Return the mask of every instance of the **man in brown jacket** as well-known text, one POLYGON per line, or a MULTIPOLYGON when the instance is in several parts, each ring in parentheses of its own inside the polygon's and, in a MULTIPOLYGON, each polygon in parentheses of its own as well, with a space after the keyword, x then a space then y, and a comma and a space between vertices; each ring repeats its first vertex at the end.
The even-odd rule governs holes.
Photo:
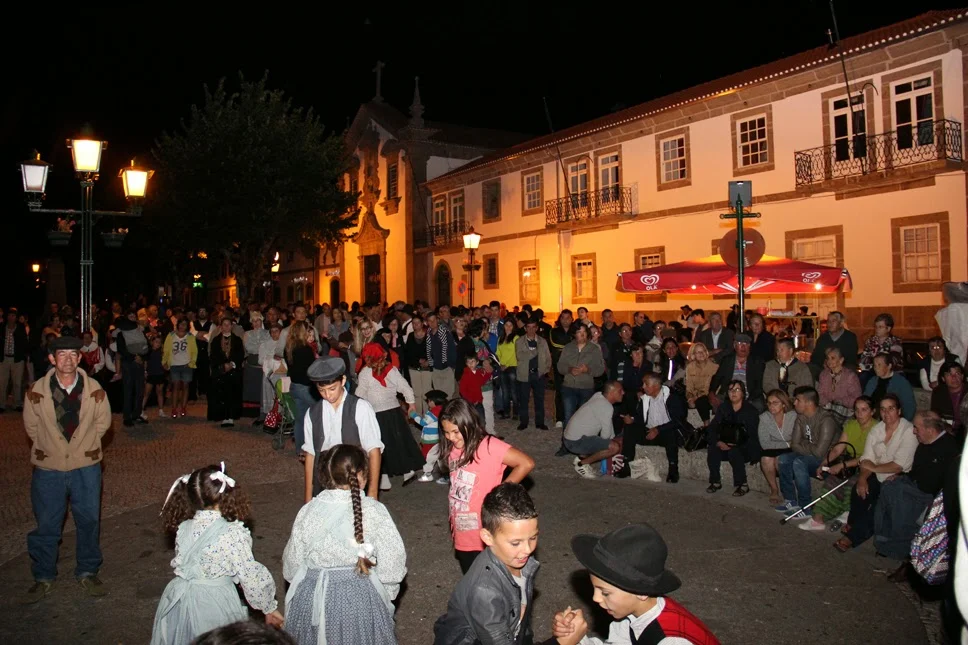
POLYGON ((35 582, 23 598, 24 603, 38 602, 50 593, 57 574, 58 547, 69 500, 77 532, 75 577, 91 596, 104 596, 107 591, 97 575, 102 559, 99 538, 101 483, 101 440, 111 423, 110 405, 101 386, 79 369, 81 340, 73 337, 60 337, 48 345, 49 359, 55 368, 35 383, 26 396, 23 416, 26 431, 31 441, 31 461, 34 466, 31 487, 31 497, 37 528, 28 534, 27 543, 35 582))

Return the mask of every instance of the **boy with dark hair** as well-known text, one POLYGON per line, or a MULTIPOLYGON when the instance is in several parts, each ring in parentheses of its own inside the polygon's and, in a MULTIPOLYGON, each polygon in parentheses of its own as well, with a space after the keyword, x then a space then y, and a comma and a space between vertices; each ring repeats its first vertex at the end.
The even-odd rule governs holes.
MULTIPOLYGON (((439 431, 438 420, 442 409, 448 398, 447 394, 440 390, 434 389, 428 391, 425 396, 426 406, 428 410, 421 418, 416 412, 411 412, 410 416, 421 429, 421 449, 426 461, 418 481, 426 483, 435 480, 434 471, 439 459, 439 431)), ((436 480, 438 484, 449 485, 450 481, 448 477, 441 476, 436 480)))
MULTIPOLYGON (((580 563, 588 570, 594 590, 593 600, 610 614, 616 621, 611 624, 607 641, 592 637, 583 638, 583 645, 719 645, 719 641, 700 619, 666 595, 680 587, 681 583, 676 575, 665 567, 667 547, 661 536, 649 524, 627 525, 601 537, 585 534, 576 535, 571 541, 572 549, 580 563)), ((582 618, 567 611, 555 615, 553 631, 560 638, 582 628, 582 618)))
MULTIPOLYGON (((540 564, 531 556, 537 545, 538 533, 538 514, 528 493, 520 484, 503 483, 492 490, 484 499, 481 514, 481 538, 486 547, 455 588, 448 603, 447 613, 439 618, 434 627, 434 645, 528 645, 533 643, 531 624, 534 578, 540 564)), ((568 634, 549 640, 545 644, 576 645, 586 633, 587 627, 581 612, 571 612, 559 614, 560 631, 568 634)))

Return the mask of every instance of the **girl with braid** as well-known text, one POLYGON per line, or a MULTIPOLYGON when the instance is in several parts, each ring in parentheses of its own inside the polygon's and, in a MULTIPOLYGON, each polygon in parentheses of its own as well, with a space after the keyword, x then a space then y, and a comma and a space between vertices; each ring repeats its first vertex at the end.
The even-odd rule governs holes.
POLYGON ((317 645, 349 643, 361 645, 396 645, 392 604, 406 574, 406 556, 402 539, 385 506, 364 494, 368 478, 368 458, 358 446, 340 444, 321 454, 316 466, 324 489, 299 511, 283 556, 283 576, 291 583, 286 599, 286 629, 300 645, 317 645))

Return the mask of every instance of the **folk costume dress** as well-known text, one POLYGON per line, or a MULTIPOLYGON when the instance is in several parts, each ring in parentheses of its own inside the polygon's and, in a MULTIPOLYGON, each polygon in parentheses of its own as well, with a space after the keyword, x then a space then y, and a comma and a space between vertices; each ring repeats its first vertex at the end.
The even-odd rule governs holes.
POLYGON ((322 491, 298 512, 283 557, 283 576, 291 583, 286 599, 285 629, 301 645, 351 644, 358 645, 395 645, 393 602, 406 574, 406 555, 402 539, 384 504, 361 494, 364 546, 358 545, 354 535, 354 522, 350 490, 331 489, 322 491), (375 564, 367 575, 356 572, 356 566, 361 548, 365 549, 375 564))
POLYGON ((236 593, 235 582, 242 586, 247 601, 254 608, 267 614, 277 609, 275 583, 266 567, 254 560, 251 549, 252 539, 248 529, 240 522, 227 522, 217 510, 199 510, 191 520, 187 520, 179 526, 176 538, 176 554, 171 563, 176 576, 167 586, 157 608, 150 645, 186 645, 198 636, 212 629, 248 618, 248 612, 236 593))

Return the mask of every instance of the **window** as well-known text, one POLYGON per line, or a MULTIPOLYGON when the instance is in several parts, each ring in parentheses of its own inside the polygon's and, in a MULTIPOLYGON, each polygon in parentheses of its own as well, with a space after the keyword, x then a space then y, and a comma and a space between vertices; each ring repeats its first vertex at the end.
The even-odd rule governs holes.
POLYGON ((398 165, 394 163, 387 166, 387 199, 398 198, 398 165))
POLYGON ((483 281, 483 288, 488 289, 495 289, 499 288, 499 275, 498 254, 485 254, 482 261, 483 281))
POLYGON ((598 157, 599 177, 600 181, 599 186, 601 198, 603 203, 619 200, 620 164, 620 158, 618 152, 603 155, 598 157))
POLYGON ((902 282, 908 283, 925 282, 939 282, 941 277, 940 228, 939 224, 929 224, 922 226, 910 226, 901 228, 902 252, 902 282))
MULTIPOLYGON (((792 259, 827 266, 837 266, 837 256, 836 237, 832 236, 817 237, 797 239, 792 241, 792 259)), ((789 298, 794 302, 793 310, 804 305, 808 306, 810 311, 816 311, 821 317, 825 317, 830 312, 838 309, 836 294, 813 295, 808 293, 806 294, 797 294, 789 298)))
POLYGON ((760 115, 751 119, 739 121, 737 127, 739 165, 744 167, 762 164, 769 161, 769 151, 767 131, 766 115, 760 115))
MULTIPOLYGON (((645 270, 654 268, 665 264, 665 246, 655 246, 653 247, 639 248, 634 250, 634 266, 639 270, 645 270)), ((636 302, 664 302, 667 300, 665 291, 657 290, 652 292, 636 294, 636 302)))
POLYGON ((520 304, 530 304, 533 306, 540 306, 540 269, 538 260, 525 260, 519 262, 520 304))
POLYGON ((597 300, 596 253, 572 255, 572 302, 577 304, 588 303, 595 303, 597 300))
POLYGON ((450 194, 450 214, 449 221, 453 226, 462 230, 464 226, 464 195, 463 191, 450 194))
POLYGON ((686 145, 684 136, 667 139, 661 142, 662 176, 662 183, 667 183, 676 181, 686 179, 686 145))
POLYGON ((435 228, 440 227, 444 227, 446 224, 446 198, 443 196, 434 197, 433 204, 433 224, 435 228))
POLYGON ((588 206, 589 175, 588 160, 582 160, 569 164, 568 168, 570 197, 572 204, 572 208, 584 208, 588 206))
POLYGON ((896 145, 899 150, 908 149, 918 146, 934 144, 934 99, 931 75, 896 84, 893 89, 894 111, 896 131, 896 145))
POLYGON ((522 212, 526 215, 542 212, 543 200, 542 191, 543 173, 540 168, 536 171, 522 173, 522 212))
POLYGON ((651 253, 649 254, 644 254, 639 256, 639 269, 642 270, 648 269, 662 265, 661 253, 651 253))
POLYGON ((858 95, 850 98, 849 105, 846 97, 833 100, 831 114, 831 129, 833 137, 833 154, 835 162, 839 162, 866 157, 867 150, 866 139, 866 113, 864 95, 858 95))
POLYGON ((494 180, 482 183, 482 208, 484 221, 492 221, 499 220, 501 215, 500 209, 501 203, 501 183, 499 178, 494 180))

